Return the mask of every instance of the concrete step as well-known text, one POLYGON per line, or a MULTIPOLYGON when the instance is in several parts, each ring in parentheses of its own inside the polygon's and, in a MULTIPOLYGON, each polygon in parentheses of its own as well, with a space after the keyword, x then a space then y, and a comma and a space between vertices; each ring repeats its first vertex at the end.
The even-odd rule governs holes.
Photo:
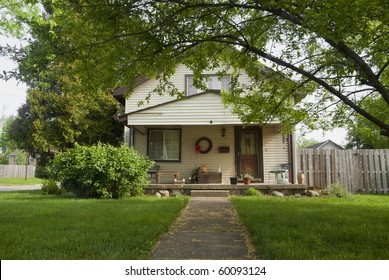
POLYGON ((192 190, 191 192, 191 196, 194 197, 228 197, 229 195, 229 191, 227 190, 192 190))

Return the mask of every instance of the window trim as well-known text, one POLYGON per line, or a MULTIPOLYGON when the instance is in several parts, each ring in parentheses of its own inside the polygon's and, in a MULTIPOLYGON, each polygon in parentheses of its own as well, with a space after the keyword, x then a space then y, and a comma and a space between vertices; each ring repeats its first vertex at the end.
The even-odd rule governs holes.
MULTIPOLYGON (((195 94, 188 94, 188 77, 192 77, 193 79, 194 75, 192 74, 186 74, 185 77, 185 96, 191 96, 195 94)), ((213 76, 218 78, 219 80, 219 75, 217 74, 204 74, 203 77, 208 77, 213 76)), ((222 75, 222 77, 226 77, 228 76, 230 78, 230 84, 231 82, 232 80, 232 75, 230 74, 226 74, 226 75, 222 75)), ((229 83, 230 88, 229 88, 231 92, 231 85, 231 84, 230 85, 229 83)), ((220 83, 222 82, 220 79, 220 83)), ((213 89, 208 89, 211 90, 213 89)), ((197 92, 196 94, 198 94, 197 92)))
POLYGON ((156 162, 181 162, 182 140, 182 129, 180 128, 161 128, 155 127, 157 128, 149 128, 147 132, 147 156, 152 160, 156 162), (167 160, 161 159, 152 159, 150 156, 150 132, 152 131, 179 131, 179 148, 178 159, 171 159, 167 160))

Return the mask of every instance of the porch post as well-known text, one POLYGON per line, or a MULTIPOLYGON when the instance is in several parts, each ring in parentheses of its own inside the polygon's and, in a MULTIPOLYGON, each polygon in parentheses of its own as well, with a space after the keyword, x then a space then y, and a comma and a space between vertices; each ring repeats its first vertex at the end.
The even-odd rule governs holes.
POLYGON ((296 136, 295 134, 291 134, 290 136, 289 134, 289 153, 290 157, 291 169, 290 179, 292 184, 295 184, 297 181, 297 159, 296 154, 297 156, 296 136))

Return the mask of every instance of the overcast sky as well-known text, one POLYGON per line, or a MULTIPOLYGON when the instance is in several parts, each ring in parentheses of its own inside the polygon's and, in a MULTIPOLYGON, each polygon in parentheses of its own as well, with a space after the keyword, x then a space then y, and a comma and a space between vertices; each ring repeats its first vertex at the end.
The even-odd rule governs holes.
MULTIPOLYGON (((0 79, 0 117, 6 117, 17 114, 17 109, 25 102, 26 98, 26 88, 25 84, 21 83, 18 84, 16 80, 13 79, 6 82, 0 79)), ((3 71, 9 71, 15 69, 17 66, 13 61, 0 56, 0 73, 3 73, 3 71)), ((11 45, 15 45, 20 44, 19 40, 14 39, 5 37, 0 35, 0 45, 3 46, 7 44, 11 45)))
MULTIPOLYGON (((17 114, 17 109, 24 103, 26 99, 26 86, 21 83, 17 84, 16 80, 8 80, 6 83, 4 80, 0 80, 0 110, 1 116, 7 117, 8 116, 17 114)), ((11 70, 15 68, 15 65, 10 61, 1 57, 0 58, 0 65, 1 65, 0 69, 1 73, 5 70, 11 70)))

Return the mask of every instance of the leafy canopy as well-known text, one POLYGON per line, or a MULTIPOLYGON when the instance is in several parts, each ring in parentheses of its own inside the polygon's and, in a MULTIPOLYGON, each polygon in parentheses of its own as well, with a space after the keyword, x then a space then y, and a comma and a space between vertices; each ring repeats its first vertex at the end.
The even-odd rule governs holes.
POLYGON ((114 116, 118 111, 118 105, 111 95, 102 92, 91 95, 86 95, 81 93, 61 94, 50 92, 43 92, 40 90, 36 89, 28 91, 27 98, 27 103, 19 109, 18 116, 10 126, 10 137, 14 140, 18 147, 23 149, 32 154, 41 154, 45 152, 58 152, 73 147, 74 143, 82 145, 90 145, 98 142, 102 142, 117 145, 122 141, 122 126, 115 121, 114 116))
MULTIPOLYGON (((364 118, 360 116, 356 116, 351 124, 349 125, 347 133, 348 135, 348 143, 346 146, 347 148, 370 149, 385 149, 389 148, 389 138, 385 137, 380 137, 380 132, 379 128, 364 118)), ((372 95, 366 98, 363 104, 363 108, 367 108, 367 110, 374 111, 379 118, 383 120, 387 123, 389 123, 389 116, 387 112, 386 103, 382 99, 377 96, 372 95)))
POLYGON ((382 134, 389 135, 389 124, 363 104, 368 96, 375 94, 385 104, 384 111, 389 114, 389 57, 389 2, 385 0, 248 0, 236 1, 220 0, 162 1, 137 0, 130 1, 112 0, 28 1, 23 3, 41 3, 44 8, 40 17, 17 17, 18 21, 28 26, 31 44, 18 52, 8 49, 2 52, 11 52, 19 62, 19 78, 31 85, 47 86, 54 81, 60 86, 64 76, 67 80, 66 87, 76 86, 83 91, 94 91, 111 89, 118 85, 134 86, 138 76, 160 79, 160 85, 155 92, 160 94, 167 91, 171 94, 180 94, 168 80, 178 63, 183 63, 192 69, 198 79, 202 70, 224 65, 233 69, 244 68, 251 78, 252 84, 244 87, 235 81, 233 94, 223 96, 226 102, 235 104, 235 110, 245 122, 264 123, 278 118, 288 129, 301 120, 313 126, 319 123, 324 127, 331 127, 345 122, 355 113, 367 119, 382 130, 382 134), (297 104, 292 101, 307 97, 297 104), (274 71, 270 71, 265 66, 270 66, 274 71))

